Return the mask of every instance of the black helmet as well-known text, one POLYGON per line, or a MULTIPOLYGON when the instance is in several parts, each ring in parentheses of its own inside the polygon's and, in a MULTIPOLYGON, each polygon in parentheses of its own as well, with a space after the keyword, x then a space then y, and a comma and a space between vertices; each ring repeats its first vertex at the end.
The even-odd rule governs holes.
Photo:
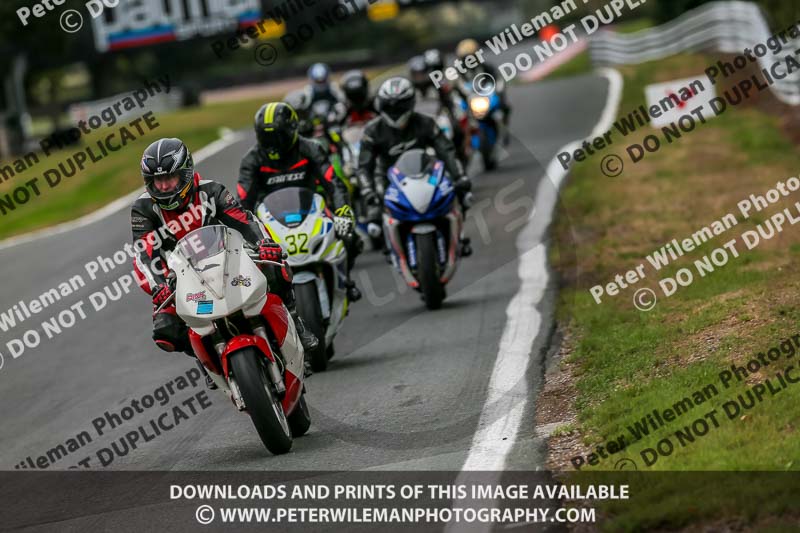
POLYGON ((288 93, 284 98, 284 102, 292 107, 296 111, 298 118, 298 131, 300 135, 307 136, 311 134, 312 128, 310 119, 311 103, 309 96, 303 89, 298 89, 288 93))
POLYGON ((367 102, 369 94, 369 83, 367 78, 361 70, 353 70, 346 73, 341 80, 340 85, 348 101, 353 105, 359 107, 363 107, 367 102))
POLYGON ((297 143, 299 123, 297 112, 288 104, 283 102, 272 102, 262 106, 255 115, 254 127, 259 146, 266 151, 271 159, 281 159, 297 143))
POLYGON ((427 68, 429 72, 439 70, 439 71, 444 70, 444 64, 442 56, 438 49, 430 49, 425 51, 423 56, 427 68))
POLYGON ((384 82, 379 89, 377 97, 377 107, 383 119, 392 127, 399 129, 404 129, 408 122, 414 108, 416 98, 414 88, 408 79, 400 77, 393 77, 384 82))
POLYGON ((141 161, 141 169, 147 191, 153 200, 161 209, 168 210, 184 209, 193 197, 195 188, 193 159, 188 149, 182 141, 176 138, 163 138, 149 145, 144 152, 141 161), (168 191, 159 191, 154 185, 155 179, 162 176, 166 176, 176 175, 179 179, 176 186, 168 191))

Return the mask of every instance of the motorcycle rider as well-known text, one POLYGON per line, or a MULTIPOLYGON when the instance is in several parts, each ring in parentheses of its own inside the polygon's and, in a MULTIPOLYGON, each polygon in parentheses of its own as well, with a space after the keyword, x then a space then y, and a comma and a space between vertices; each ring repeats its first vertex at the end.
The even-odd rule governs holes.
POLYGON ((415 88, 420 94, 422 98, 426 97, 429 89, 434 87, 431 79, 428 73, 428 68, 426 64, 424 56, 420 55, 412 57, 407 64, 410 79, 415 88))
MULTIPOLYGON (((451 85, 448 79, 444 79, 439 84, 439 88, 436 90, 441 104, 449 110, 454 117, 456 117, 455 107, 457 98, 466 98, 457 85, 451 85)), ((429 49, 424 52, 423 57, 426 69, 426 74, 431 86, 435 87, 432 82, 429 74, 434 71, 443 71, 445 68, 443 58, 439 50, 435 49, 429 49)))
POLYGON ((357 125, 368 122, 377 115, 377 110, 375 109, 374 100, 369 93, 369 82, 365 74, 360 70, 351 70, 344 75, 341 80, 341 87, 345 96, 347 112, 345 119, 345 126, 357 125))
POLYGON ((361 299, 361 293, 349 276, 356 258, 360 251, 361 240, 355 233, 355 219, 344 184, 336 177, 325 150, 321 144, 298 134, 299 120, 296 111, 286 102, 271 102, 263 105, 256 113, 254 123, 257 140, 241 161, 237 190, 243 206, 252 211, 268 194, 287 187, 302 187, 317 191, 317 186, 322 187, 327 200, 334 208, 334 225, 337 236, 343 241, 348 253, 347 278, 347 295, 350 302, 361 299))
POLYGON ((304 91, 306 95, 310 108, 316 102, 322 100, 328 101, 331 105, 331 115, 328 120, 331 123, 340 123, 343 119, 346 112, 345 103, 345 97, 339 89, 330 79, 331 72, 329 67, 323 63, 315 63, 309 68, 308 72, 309 84, 304 87, 304 91))
POLYGON ((298 134, 305 137, 313 136, 314 130, 310 115, 311 109, 311 103, 308 94, 302 89, 297 89, 290 92, 285 96, 283 101, 291 106, 296 112, 298 116, 298 134))
MULTIPOLYGON (((185 144, 178 138, 163 138, 146 147, 141 160, 141 172, 145 185, 145 191, 133 204, 131 210, 131 224, 134 243, 140 241, 142 251, 134 258, 134 272, 141 288, 152 296, 153 305, 156 310, 172 296, 175 287, 167 280, 166 253, 173 250, 179 240, 192 231, 208 225, 222 224, 239 231, 247 242, 258 250, 261 260, 283 262, 281 246, 270 239, 259 222, 234 197, 222 184, 211 180, 205 180, 195 171, 192 156, 185 144), (159 247, 154 246, 156 233, 163 236, 159 247)), ((153 340, 160 349, 170 352, 184 352, 193 356, 187 325, 178 317, 174 303, 158 311, 153 318, 153 340)), ((281 297, 294 320, 300 341, 305 350, 313 350, 320 342, 304 325, 296 312, 293 290, 288 272, 283 268, 279 274, 273 265, 263 269, 268 278, 271 291, 281 297)), ((207 385, 212 389, 216 387, 198 359, 198 365, 205 374, 207 385)))
MULTIPOLYGON (((444 162, 445 168, 454 184, 455 191, 465 211, 471 203, 471 183, 456 155, 456 148, 431 117, 414 111, 416 96, 414 87, 408 79, 394 76, 383 83, 378 92, 376 102, 380 114, 366 126, 359 155, 358 176, 362 194, 371 210, 371 218, 380 212, 381 198, 378 193, 384 191, 387 171, 403 153, 413 148, 433 148, 438 158, 444 162)), ((472 252, 468 238, 462 238, 462 256, 468 256, 472 252)))
POLYGON ((487 62, 480 62, 472 69, 466 66, 466 58, 477 53, 481 47, 475 39, 464 39, 457 45, 456 52, 456 56, 464 65, 465 73, 461 74, 461 79, 463 83, 471 85, 474 79, 479 75, 483 73, 489 74, 495 81, 495 91, 500 101, 500 107, 502 114, 504 144, 508 145, 510 141, 509 126, 511 108, 508 102, 503 79, 496 68, 487 62))
POLYGON ((443 71, 445 67, 441 53, 436 49, 428 49, 420 57, 421 61, 413 58, 409 63, 409 67, 412 72, 412 82, 415 76, 419 81, 414 82, 416 87, 424 98, 429 90, 433 89, 442 109, 446 110, 451 124, 454 144, 456 148, 458 158, 465 167, 468 163, 468 158, 465 147, 465 125, 461 124, 461 118, 465 116, 463 111, 459 108, 457 100, 466 98, 457 85, 453 86, 446 79, 441 81, 438 88, 434 85, 429 74, 434 71, 443 71))

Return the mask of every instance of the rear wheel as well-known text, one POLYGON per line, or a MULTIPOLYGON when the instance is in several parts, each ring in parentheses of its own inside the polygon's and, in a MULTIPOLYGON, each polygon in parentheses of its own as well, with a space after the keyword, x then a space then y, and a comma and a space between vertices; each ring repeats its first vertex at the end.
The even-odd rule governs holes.
POLYGON ((297 312, 310 332, 316 336, 319 342, 317 347, 307 355, 307 360, 310 360, 313 371, 322 371, 326 370, 328 362, 325 343, 325 333, 316 282, 311 281, 306 283, 295 285, 295 292, 297 312))
POLYGON ((484 132, 481 132, 481 152, 484 163, 486 170, 494 170, 497 166, 496 153, 494 146, 490 145, 488 137, 484 132))
POLYGON ((305 393, 303 393, 295 409, 288 418, 289 425, 291 429, 292 436, 296 438, 305 434, 310 427, 311 423, 310 413, 305 398, 305 393))
POLYGON ((428 233, 426 234, 420 234, 415 237, 417 249, 417 276, 420 284, 420 288, 427 308, 433 310, 440 308, 444 297, 444 288, 440 281, 439 268, 437 259, 438 255, 436 245, 436 233, 428 233))
POLYGON ((292 435, 289 423, 284 413, 280 400, 268 375, 266 366, 268 362, 264 356, 253 349, 245 349, 232 355, 230 361, 232 371, 248 412, 262 441, 268 450, 276 455, 286 453, 292 448, 292 435))

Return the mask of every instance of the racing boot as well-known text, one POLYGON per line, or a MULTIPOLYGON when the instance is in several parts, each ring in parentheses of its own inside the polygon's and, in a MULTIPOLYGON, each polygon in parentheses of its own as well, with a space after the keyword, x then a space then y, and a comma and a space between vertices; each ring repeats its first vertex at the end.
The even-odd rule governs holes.
POLYGON ((355 232, 351 232, 348 236, 343 239, 347 253, 347 263, 346 267, 347 271, 345 285, 347 293, 347 297, 350 302, 354 302, 360 300, 362 296, 354 281, 351 278, 351 273, 354 266, 356 257, 363 251, 364 245, 363 241, 355 232))
POLYGON ((301 317, 297 314, 296 307, 292 306, 290 313, 294 321, 297 333, 304 350, 304 377, 310 377, 313 373, 308 355, 310 351, 316 349, 319 345, 320 340, 306 327, 301 317))
POLYGON ((347 297, 350 302, 355 302, 361 299, 362 295, 361 292, 356 285, 354 281, 348 279, 345 284, 347 292, 347 297))
POLYGON ((468 237, 462 237, 460 240, 460 253, 461 257, 468 257, 472 255, 473 251, 471 244, 471 239, 468 237))
POLYGON ((296 308, 289 311, 294 321, 297 333, 305 352, 316 349, 319 345, 319 340, 305 325, 303 320, 297 313, 296 308))

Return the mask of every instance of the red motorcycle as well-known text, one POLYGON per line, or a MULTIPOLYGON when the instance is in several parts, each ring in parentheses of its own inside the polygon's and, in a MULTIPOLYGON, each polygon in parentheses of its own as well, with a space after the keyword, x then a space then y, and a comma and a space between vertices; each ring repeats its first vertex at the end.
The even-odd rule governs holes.
POLYGON ((180 241, 168 259, 168 265, 174 274, 176 311, 189 327, 192 349, 220 390, 230 398, 238 410, 249 414, 264 445, 274 454, 287 453, 291 448, 293 438, 304 434, 309 429, 311 420, 304 396, 304 352, 292 320, 280 297, 269 293, 267 279, 257 265, 272 262, 255 260, 246 249, 241 234, 225 226, 206 226, 188 234, 180 241))

